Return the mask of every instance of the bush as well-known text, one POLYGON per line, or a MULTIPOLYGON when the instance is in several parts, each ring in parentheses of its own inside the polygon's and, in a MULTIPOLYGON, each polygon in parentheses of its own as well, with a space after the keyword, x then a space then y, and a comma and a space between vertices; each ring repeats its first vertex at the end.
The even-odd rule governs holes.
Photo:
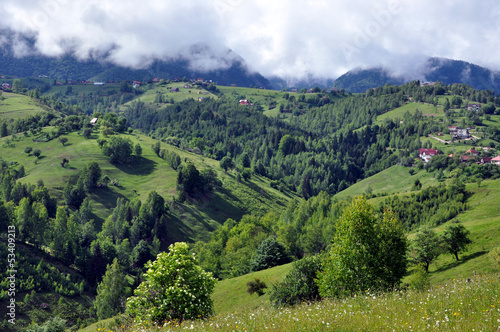
POLYGON ((291 271, 286 275, 285 279, 281 282, 273 285, 270 295, 270 301, 277 307, 294 305, 306 301, 314 301, 320 298, 318 286, 316 285, 315 280, 317 274, 322 268, 322 262, 319 256, 310 256, 304 258, 301 260, 294 263, 291 271))
POLYGON ((428 274, 425 270, 423 266, 417 266, 416 270, 415 271, 409 278, 409 287, 414 290, 423 291, 428 289, 430 285, 428 274))
POLYGON ((209 272, 205 272, 197 265, 194 255, 188 254, 189 244, 180 242, 170 245, 169 252, 160 253, 155 262, 149 262, 146 266, 147 271, 144 275, 144 280, 134 292, 135 296, 131 297, 127 300, 127 310, 138 324, 147 321, 158 324, 167 321, 205 318, 212 314, 212 300, 210 296, 214 288, 216 281, 209 272))
POLYGON ((247 292, 252 295, 253 293, 257 293, 259 295, 257 296, 262 296, 264 293, 264 289, 267 288, 267 285, 258 278, 256 278, 253 280, 248 282, 247 285, 247 292))

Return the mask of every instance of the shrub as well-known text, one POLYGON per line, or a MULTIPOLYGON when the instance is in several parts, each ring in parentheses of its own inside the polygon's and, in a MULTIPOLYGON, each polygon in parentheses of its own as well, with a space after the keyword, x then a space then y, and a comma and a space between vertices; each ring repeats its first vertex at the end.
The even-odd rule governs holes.
POLYGON ((267 288, 267 285, 258 278, 256 278, 253 280, 248 282, 247 285, 247 292, 252 295, 253 293, 257 293, 260 297, 261 296, 264 294, 264 289, 267 288))
POLYGON ((135 296, 131 297, 127 300, 127 310, 135 319, 139 323, 146 321, 158 324, 166 321, 205 318, 212 314, 212 307, 213 303, 210 297, 216 282, 211 273, 203 271, 197 264, 194 255, 188 253, 189 245, 182 242, 171 245, 168 252, 160 253, 155 262, 148 262, 146 266, 147 271, 144 275, 144 280, 134 292, 135 296))
POLYGON ((315 280, 317 274, 322 268, 322 262, 320 256, 308 256, 299 261, 295 262, 291 270, 282 282, 273 285, 270 294, 270 301, 277 307, 293 305, 306 301, 314 301, 320 298, 318 286, 316 285, 315 280))

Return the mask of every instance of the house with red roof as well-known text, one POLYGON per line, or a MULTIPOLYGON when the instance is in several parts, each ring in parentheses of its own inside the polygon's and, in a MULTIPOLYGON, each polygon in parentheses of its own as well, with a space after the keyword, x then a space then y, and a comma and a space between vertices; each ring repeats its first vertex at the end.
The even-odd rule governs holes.
POLYGON ((491 160, 491 163, 495 164, 499 166, 500 166, 500 156, 498 156, 494 158, 491 160))
POLYGON ((438 154, 438 151, 434 149, 425 148, 421 148, 419 151, 419 156, 423 161, 427 163, 432 157, 438 154))

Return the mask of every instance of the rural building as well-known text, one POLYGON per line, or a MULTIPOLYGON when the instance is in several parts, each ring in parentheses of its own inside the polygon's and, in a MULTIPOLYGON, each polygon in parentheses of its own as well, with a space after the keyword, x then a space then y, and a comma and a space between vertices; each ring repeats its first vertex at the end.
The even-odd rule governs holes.
POLYGON ((491 163, 493 158, 489 157, 481 157, 480 161, 482 165, 483 164, 487 164, 491 163))
POLYGON ((449 127, 450 131, 450 134, 452 139, 454 138, 463 139, 468 138, 470 137, 469 130, 467 129, 456 128, 452 130, 453 127, 449 127))
POLYGON ((179 92, 179 88, 177 87, 173 87, 173 89, 172 87, 170 91, 173 92, 179 92))
POLYGON ((474 148, 470 148, 472 149, 467 150, 465 154, 468 154, 476 156, 479 154, 474 148))
POLYGON ((481 104, 467 104, 467 110, 470 111, 477 111, 481 108, 481 104))
POLYGON ((153 82, 158 83, 156 82, 160 82, 160 79, 158 77, 154 77, 152 81, 153 82))
POLYGON ((423 161, 427 163, 432 157, 438 154, 438 151, 434 149, 422 148, 419 151, 419 156, 423 161))
POLYGON ((185 84, 184 87, 186 89, 190 89, 193 87, 189 84, 185 84))
POLYGON ((90 122, 91 125, 95 125, 97 123, 98 119, 99 118, 93 118, 90 122))
POLYGON ((241 105, 249 105, 249 104, 248 100, 240 100, 239 103, 241 105))
POLYGON ((106 83, 103 82, 94 82, 94 85, 102 86, 106 83))
POLYGON ((473 160, 477 157, 473 155, 465 155, 461 156, 461 158, 462 162, 466 162, 470 160, 473 160))
POLYGON ((141 86, 141 82, 139 81, 133 81, 133 88, 137 88, 141 86))
POLYGON ((500 156, 498 156, 494 158, 491 160, 491 163, 495 164, 499 166, 500 166, 500 156))

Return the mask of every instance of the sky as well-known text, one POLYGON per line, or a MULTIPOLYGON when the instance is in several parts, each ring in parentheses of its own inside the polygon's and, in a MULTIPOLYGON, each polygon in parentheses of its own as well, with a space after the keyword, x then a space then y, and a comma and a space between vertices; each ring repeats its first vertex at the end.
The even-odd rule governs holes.
MULTIPOLYGON (((110 60, 118 64, 140 68, 155 58, 188 57, 194 69, 213 69, 227 67, 239 55, 246 61, 249 70, 259 72, 265 76, 335 78, 352 69, 385 66, 395 75, 404 75, 416 69, 429 55, 467 61, 500 71, 500 3, 493 0, 411 0, 300 0, 133 0, 2 0, 0 27, 35 37, 37 51, 54 57, 70 51, 83 60, 90 55, 108 54, 110 60)), ((28 49, 19 38, 15 44, 16 55, 24 56, 28 49)), ((0 37, 0 47, 5 44, 5 38, 0 37)))

